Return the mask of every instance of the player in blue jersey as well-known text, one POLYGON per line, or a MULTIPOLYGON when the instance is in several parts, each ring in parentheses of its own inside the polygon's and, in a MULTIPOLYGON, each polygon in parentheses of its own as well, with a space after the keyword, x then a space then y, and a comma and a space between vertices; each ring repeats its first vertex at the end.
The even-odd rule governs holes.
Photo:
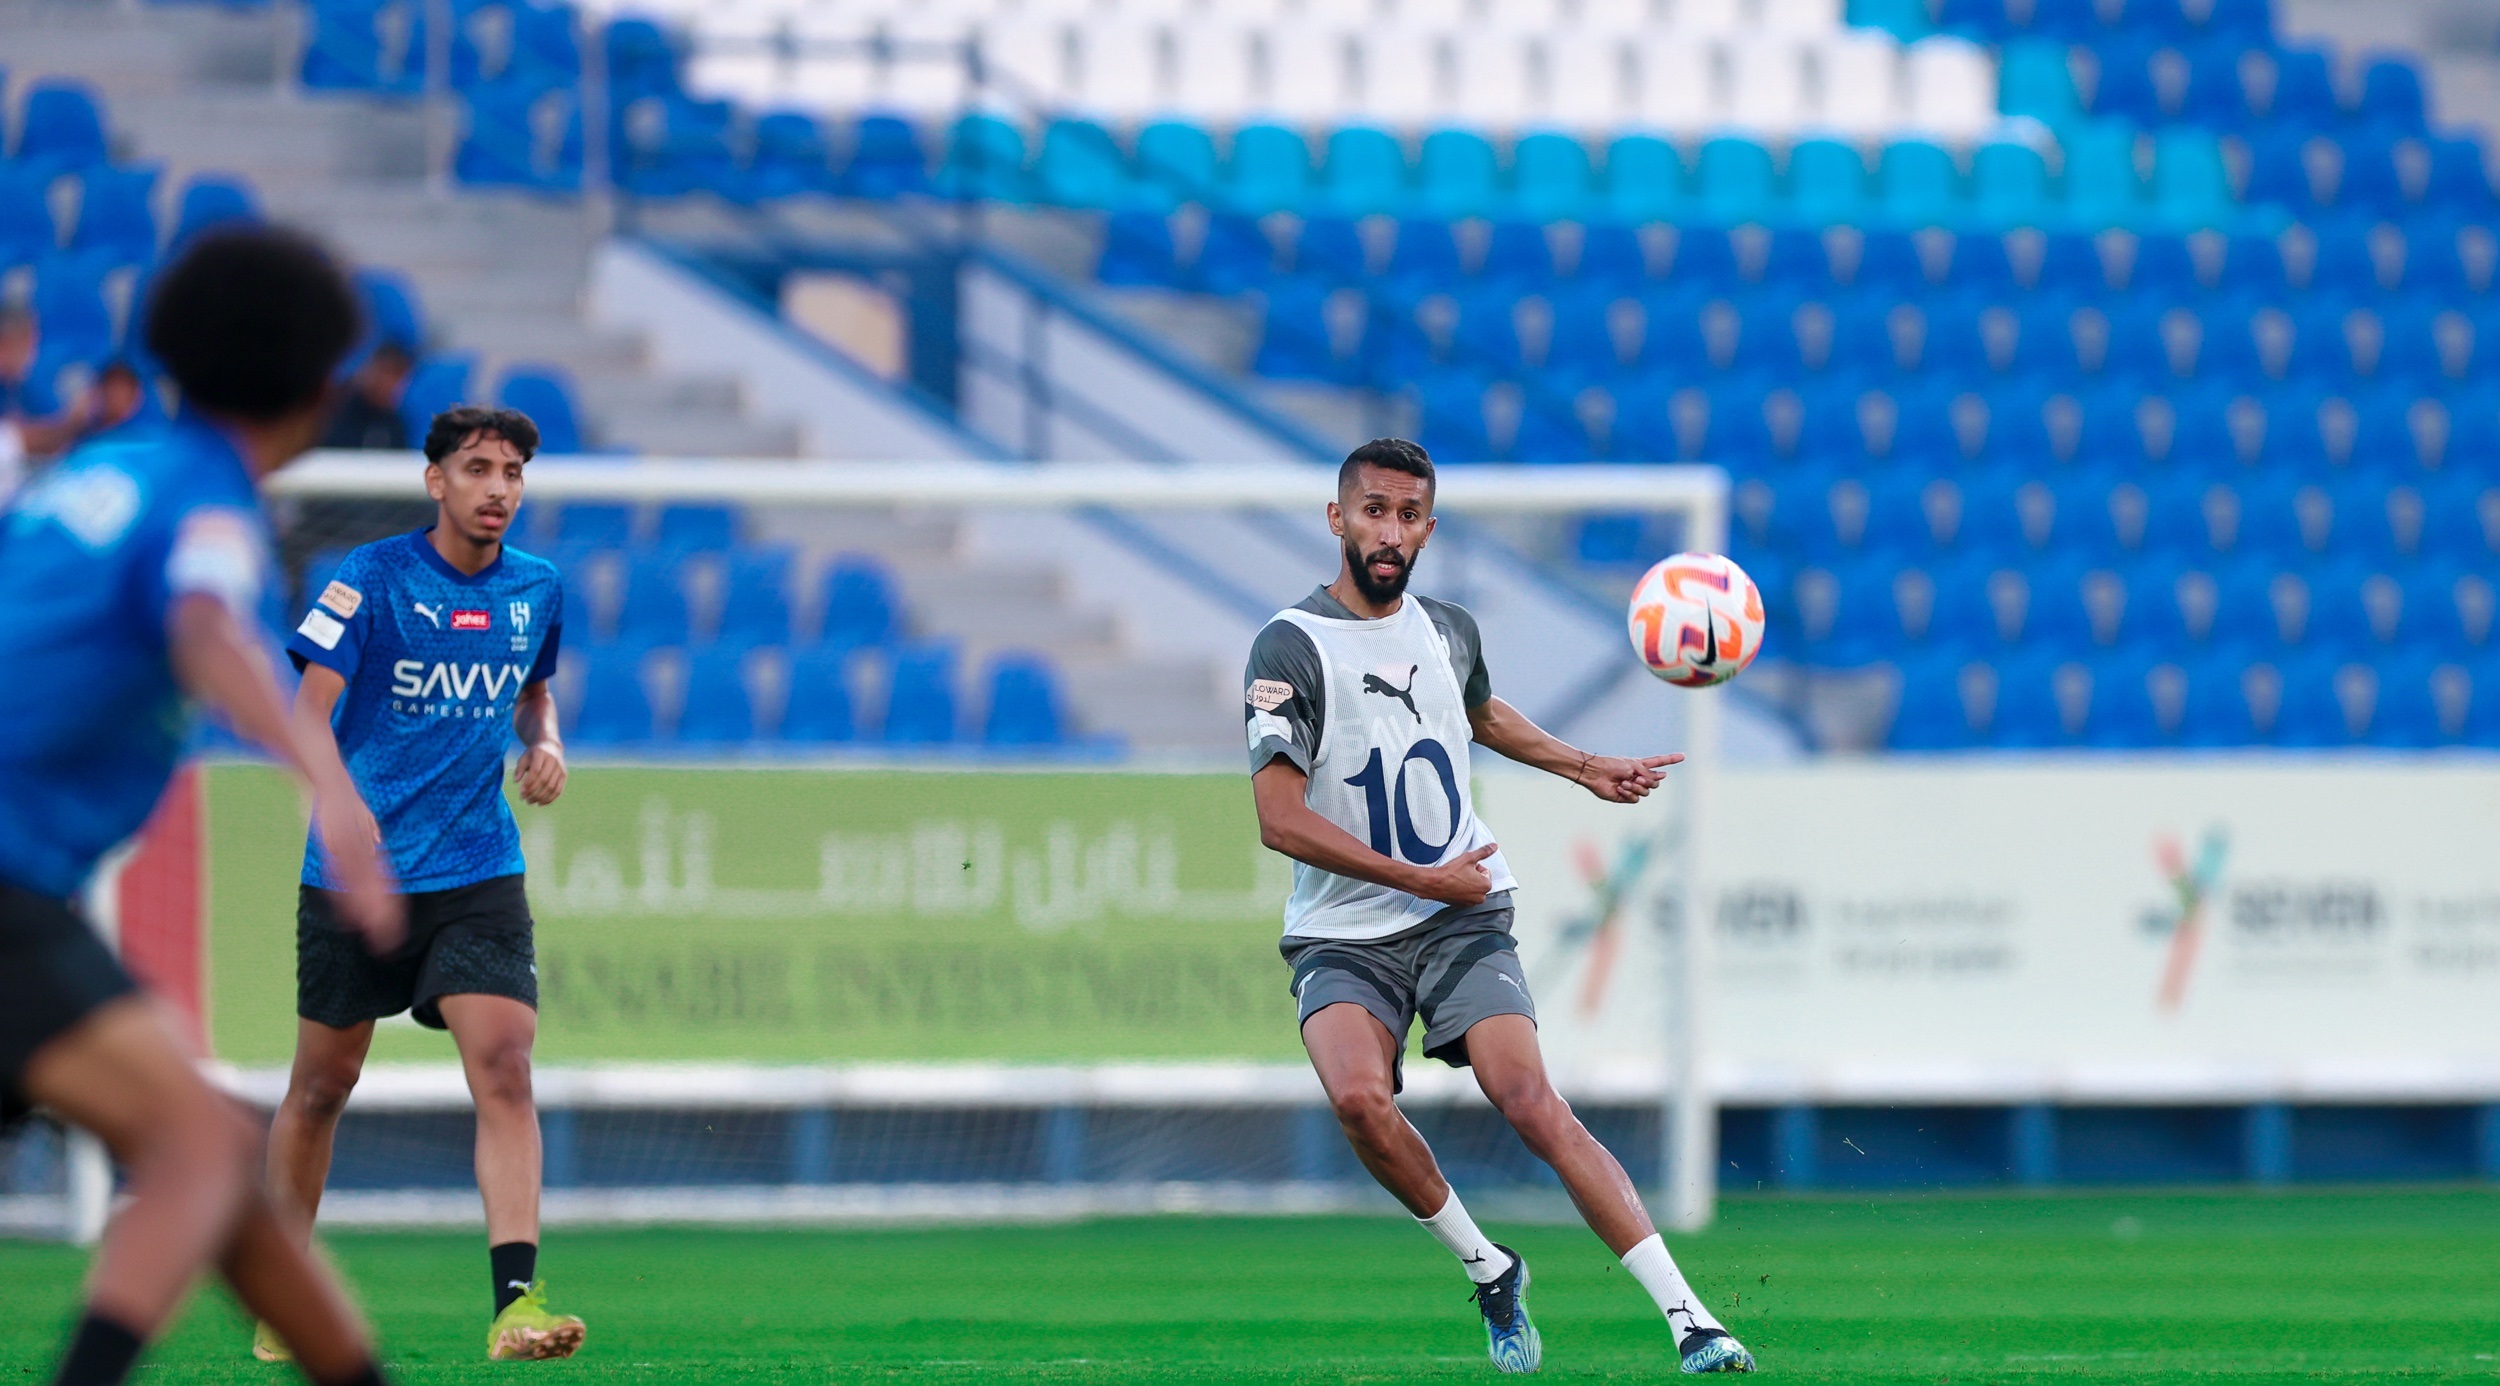
MULTIPOLYGON (((426 486, 438 509, 432 526, 354 549, 304 615, 287 648, 305 675, 295 704, 298 729, 331 744, 371 806, 409 908, 408 942, 386 958, 338 945, 333 902, 341 881, 317 839, 307 843, 298 911, 298 1043, 288 1090, 271 1129, 270 1182, 309 1224, 325 1183, 337 1123, 369 1050, 376 1019, 409 1010, 419 1024, 452 1032, 476 1106, 475 1170, 485 1207, 495 1305, 487 1352, 495 1360, 565 1358, 583 1342, 582 1320, 548 1310, 535 1277, 542 1154, 530 1078, 538 992, 518 830, 501 788, 506 747, 515 734, 524 748, 513 777, 524 801, 545 806, 562 793, 567 769, 550 685, 562 633, 563 590, 553 565, 504 544, 539 432, 522 413, 464 406, 436 416, 424 443, 426 486)), ((255 1346, 265 1358, 276 1354, 266 1332, 255 1346)))
POLYGON ((244 1111, 203 1081, 177 1028, 134 985, 73 903, 102 854, 140 829, 174 772, 196 700, 304 777, 341 886, 339 916, 380 947, 396 943, 401 915, 350 778, 290 722, 254 612, 272 564, 256 483, 317 440, 326 422, 330 378, 359 330, 353 291, 320 246, 296 234, 252 227, 206 233, 162 273, 146 305, 145 343, 182 390, 182 415, 162 433, 100 441, 75 451, 19 494, 0 522, 0 898, 0 1120, 38 1104, 99 1136, 125 1172, 127 1201, 108 1227, 88 1284, 85 1309, 55 1379, 62 1386, 120 1383, 204 1269, 215 1266, 252 1311, 276 1326, 315 1383, 379 1383, 369 1336, 341 1289, 274 1206, 260 1179, 257 1135, 244 1111))

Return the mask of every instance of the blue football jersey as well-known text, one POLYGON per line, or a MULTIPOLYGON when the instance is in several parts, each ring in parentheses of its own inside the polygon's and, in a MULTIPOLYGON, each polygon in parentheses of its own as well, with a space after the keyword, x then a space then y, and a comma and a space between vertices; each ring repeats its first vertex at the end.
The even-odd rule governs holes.
POLYGON ((167 620, 176 597, 199 592, 222 600, 250 629, 271 562, 268 531, 252 476, 228 439, 204 422, 186 419, 151 434, 99 440, 80 448, 19 492, 0 519, 0 783, 0 879, 55 899, 74 896, 103 854, 141 828, 178 764, 191 713, 171 667, 167 620))
MULTIPOLYGON (((563 588, 552 564, 506 546, 494 564, 471 576, 445 562, 422 531, 370 543, 351 552, 303 617, 286 646, 298 665, 320 664, 346 679, 332 721, 346 765, 374 813, 402 891, 452 889, 523 870, 517 827, 501 787, 514 707, 521 690, 553 676, 561 635, 563 588)), ((333 888, 317 839, 308 841, 302 877, 305 884, 333 888)))

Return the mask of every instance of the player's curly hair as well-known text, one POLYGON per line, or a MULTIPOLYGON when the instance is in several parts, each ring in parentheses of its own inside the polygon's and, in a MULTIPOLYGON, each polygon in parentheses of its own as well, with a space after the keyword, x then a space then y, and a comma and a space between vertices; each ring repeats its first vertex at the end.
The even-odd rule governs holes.
POLYGON ((1379 438, 1353 449, 1341 466, 1337 483, 1339 493, 1344 495, 1354 483, 1360 467, 1371 466, 1419 477, 1426 482, 1428 495, 1437 489, 1435 466, 1426 452, 1418 443, 1398 438, 1379 438))
POLYGON ((525 462, 534 456, 542 440, 536 424, 525 414, 515 409, 474 405, 459 405, 434 415, 422 447, 428 463, 439 463, 478 435, 500 438, 511 445, 525 462))
POLYGON ((344 274, 321 243, 300 231, 262 225, 216 227, 193 240, 156 281, 144 307, 144 342, 180 388, 186 406, 255 422, 276 421, 320 401, 362 330, 359 303, 344 274))

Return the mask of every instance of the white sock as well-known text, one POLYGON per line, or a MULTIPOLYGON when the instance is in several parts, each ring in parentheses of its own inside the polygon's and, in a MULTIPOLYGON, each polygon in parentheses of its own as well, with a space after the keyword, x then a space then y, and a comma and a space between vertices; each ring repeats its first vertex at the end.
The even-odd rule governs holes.
POLYGON ((1652 1297, 1680 1339, 1696 1328, 1723 1329, 1719 1321, 1711 1314, 1699 1293, 1690 1286, 1663 1243, 1662 1235, 1653 1234, 1620 1257, 1624 1265, 1652 1297))
POLYGON ((1418 1224, 1458 1258, 1471 1281, 1478 1284, 1491 1283, 1509 1269, 1513 1259, 1494 1245, 1477 1226, 1453 1190, 1443 1208, 1429 1218, 1417 1218, 1418 1224))

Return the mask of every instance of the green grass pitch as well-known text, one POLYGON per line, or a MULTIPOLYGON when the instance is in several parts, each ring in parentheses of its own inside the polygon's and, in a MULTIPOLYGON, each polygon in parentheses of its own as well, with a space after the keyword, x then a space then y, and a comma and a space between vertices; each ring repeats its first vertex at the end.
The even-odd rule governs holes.
MULTIPOLYGON (((1492 1377, 1463 1277, 1420 1232, 1396 1219, 1211 1220, 1175 1218, 1062 1226, 835 1231, 709 1230, 557 1231, 542 1260, 557 1303, 588 1317, 589 1345, 572 1363, 493 1367, 480 1360, 488 1277, 475 1235, 352 1233, 329 1242, 379 1324, 397 1381, 415 1384, 541 1378, 660 1383, 989 1382, 1459 1382, 1492 1377)), ((1679 1256, 1774 1379, 1803 1383, 2500 1380, 2500 1194, 2481 1189, 1855 1200, 1730 1200, 1710 1233, 1676 1241, 1679 1256)), ((1530 1258, 1549 1378, 1655 1380, 1675 1375, 1668 1335, 1640 1291, 1584 1229, 1487 1221, 1530 1258)), ((0 1382, 44 1379, 84 1258, 70 1249, 0 1242, 0 1382)), ((247 1358, 245 1329, 222 1296, 208 1295, 155 1355, 147 1380, 216 1383, 292 1380, 247 1358)))

